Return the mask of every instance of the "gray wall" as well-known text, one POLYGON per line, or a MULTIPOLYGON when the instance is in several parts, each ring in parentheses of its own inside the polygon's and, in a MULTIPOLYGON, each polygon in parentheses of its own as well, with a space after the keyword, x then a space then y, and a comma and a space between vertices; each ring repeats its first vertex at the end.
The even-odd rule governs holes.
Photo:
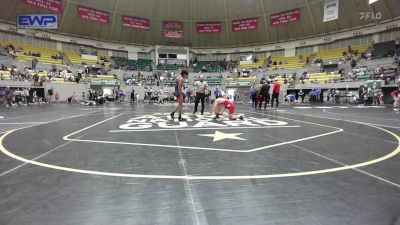
MULTIPOLYGON (((68 84, 46 83, 44 83, 43 87, 45 90, 46 97, 47 95, 47 90, 51 88, 55 89, 54 90, 54 93, 58 91, 60 94, 60 100, 62 101, 66 101, 66 100, 70 95, 71 97, 75 91, 77 99, 78 100, 82 100, 82 92, 85 92, 87 97, 88 84, 78 84, 74 83, 68 84)), ((33 88, 32 84, 34 83, 30 82, 20 81, 6 81, 2 80, 4 81, 0 81, 0 87, 12 87, 29 88, 33 88)))
POLYGON ((47 94, 47 90, 51 88, 54 88, 54 93, 59 91, 60 95, 60 100, 62 101, 66 101, 66 100, 70 95, 71 97, 75 91, 77 101, 83 100, 82 97, 82 92, 85 92, 86 99, 88 95, 88 85, 86 84, 65 84, 49 83, 45 83, 44 85, 46 96, 47 94))
MULTIPOLYGON (((130 43, 154 45, 156 44, 185 46, 206 47, 240 46, 267 43, 272 43, 327 34, 370 25, 383 21, 391 20, 400 16, 400 10, 398 10, 398 0, 381 0, 371 5, 365 0, 340 1, 340 15, 338 21, 323 23, 323 0, 210 0, 145 0, 122 0, 116 1, 70 0, 64 2, 62 22, 59 26, 58 32, 98 40, 107 40, 122 43, 130 43), (109 12, 110 24, 102 24, 86 20, 80 19, 76 10, 77 4, 109 12), (269 21, 271 14, 298 8, 302 11, 300 21, 279 26, 271 27, 269 21), (163 37, 163 20, 175 20, 183 22, 184 37, 180 39, 169 39, 163 37), (122 15, 135 16, 150 19, 150 30, 141 30, 122 27, 122 15), (248 18, 258 17, 258 29, 251 31, 233 32, 231 26, 232 20, 248 18), (213 34, 198 34, 196 28, 196 22, 221 21, 221 32, 213 34), (381 12, 383 18, 379 21, 369 19, 361 20, 358 12, 381 12)), ((1 0, 2 6, 8 7, 0 7, 0 19, 14 24, 16 15, 26 13, 48 13, 48 11, 25 4, 21 1, 9 0, 1 0)))
POLYGON ((318 88, 322 89, 339 88, 341 89, 346 88, 359 88, 362 83, 366 86, 366 82, 362 82, 358 81, 359 82, 348 82, 336 83, 310 84, 296 84, 294 88, 289 88, 289 90, 309 89, 313 89, 318 88))

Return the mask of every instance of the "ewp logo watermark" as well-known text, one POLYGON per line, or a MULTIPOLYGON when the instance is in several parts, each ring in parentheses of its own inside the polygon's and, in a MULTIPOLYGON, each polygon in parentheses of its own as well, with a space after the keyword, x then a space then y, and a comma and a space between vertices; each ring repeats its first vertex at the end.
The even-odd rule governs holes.
POLYGON ((382 19, 383 14, 380 12, 362 12, 358 13, 360 14, 360 20, 367 20, 371 19, 374 20, 378 20, 382 19))
POLYGON ((58 27, 58 19, 56 14, 24 14, 20 15, 17 15, 17 28, 21 29, 57 29, 58 27))

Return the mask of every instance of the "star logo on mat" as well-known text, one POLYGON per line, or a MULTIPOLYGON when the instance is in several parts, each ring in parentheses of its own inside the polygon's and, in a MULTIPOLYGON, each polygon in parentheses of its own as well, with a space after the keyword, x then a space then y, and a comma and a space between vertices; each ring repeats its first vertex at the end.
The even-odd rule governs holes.
POLYGON ((237 136, 244 134, 242 133, 225 133, 218 131, 217 131, 213 134, 199 134, 199 136, 211 137, 215 138, 213 140, 214 142, 226 139, 241 140, 247 140, 245 139, 237 136))

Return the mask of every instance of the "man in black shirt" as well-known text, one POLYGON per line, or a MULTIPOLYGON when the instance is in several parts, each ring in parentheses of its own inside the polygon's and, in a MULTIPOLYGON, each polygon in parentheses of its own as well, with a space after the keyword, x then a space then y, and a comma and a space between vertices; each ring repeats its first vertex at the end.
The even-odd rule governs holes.
POLYGON ((365 88, 363 84, 361 84, 359 90, 359 98, 360 106, 364 106, 365 104, 365 96, 367 92, 367 89, 365 88))
MULTIPOLYGON (((270 88, 270 82, 268 81, 263 83, 261 87, 260 94, 263 98, 264 102, 265 101, 264 108, 265 110, 270 101, 270 96, 269 92, 270 88)), ((262 103, 262 101, 260 101, 259 106, 260 110, 261 109, 262 103)))
POLYGON ((136 90, 132 89, 131 96, 131 101, 134 102, 135 102, 135 91, 136 90))
POLYGON ((52 100, 53 92, 54 94, 54 90, 55 89, 51 88, 49 89, 48 90, 48 103, 51 104, 52 100))

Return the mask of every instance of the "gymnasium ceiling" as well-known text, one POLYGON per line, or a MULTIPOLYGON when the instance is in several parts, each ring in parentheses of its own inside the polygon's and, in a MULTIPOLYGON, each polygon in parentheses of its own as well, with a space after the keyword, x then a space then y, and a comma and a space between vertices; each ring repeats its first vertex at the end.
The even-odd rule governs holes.
MULTIPOLYGON (((195 47, 217 47, 240 46, 272 43, 310 37, 362 27, 400 18, 400 0, 381 0, 370 5, 367 0, 340 0, 339 7, 339 20, 323 23, 323 0, 63 0, 63 12, 59 17, 59 26, 58 33, 84 37, 93 39, 124 43, 154 45, 158 44, 169 45, 181 45, 195 47), (110 20, 109 24, 101 24, 96 22, 80 19, 77 12, 77 5, 93 8, 108 12, 110 20), (270 15, 280 12, 300 8, 300 21, 273 27, 269 25, 270 15), (169 39, 163 37, 163 20, 183 21, 184 35, 183 39, 169 39), (150 31, 122 27, 121 15, 127 15, 150 19, 150 31), (233 20, 258 17, 258 30, 235 32, 231 32, 231 24, 233 20), (196 28, 196 22, 209 22, 216 21, 221 22, 221 32, 216 34, 198 34, 196 28), (370 19, 360 20, 360 12, 368 12, 381 13, 382 17, 378 20, 370 19)), ((15 23, 16 14, 27 13, 52 13, 46 10, 28 5, 23 3, 24 0, 0 0, 0 20, 10 23, 15 23)))

